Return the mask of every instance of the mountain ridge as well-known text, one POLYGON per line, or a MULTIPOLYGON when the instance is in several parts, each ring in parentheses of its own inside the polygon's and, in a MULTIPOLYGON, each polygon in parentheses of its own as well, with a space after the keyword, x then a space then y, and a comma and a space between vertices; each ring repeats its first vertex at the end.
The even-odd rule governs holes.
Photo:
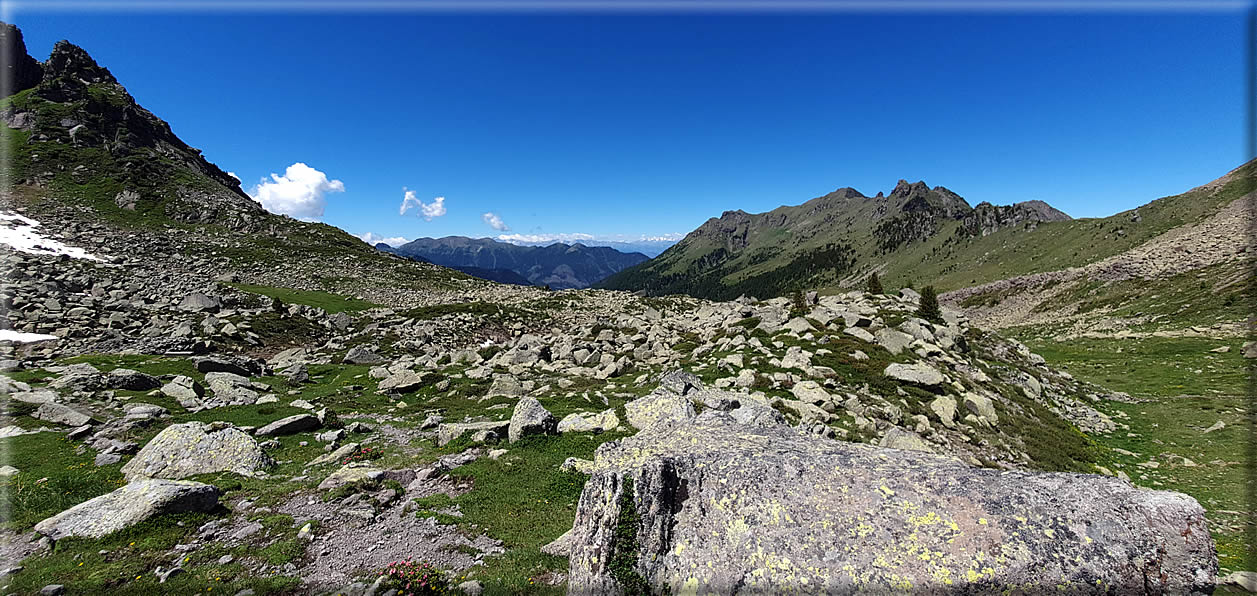
POLYGON ((524 246, 487 238, 473 238, 462 236, 447 236, 439 238, 419 238, 397 247, 388 247, 387 252, 405 257, 416 257, 441 266, 487 270, 510 270, 534 285, 542 285, 557 289, 583 288, 629 266, 646 261, 649 257, 640 253, 624 253, 610 247, 588 246, 578 242, 570 244, 558 242, 543 246, 524 246))

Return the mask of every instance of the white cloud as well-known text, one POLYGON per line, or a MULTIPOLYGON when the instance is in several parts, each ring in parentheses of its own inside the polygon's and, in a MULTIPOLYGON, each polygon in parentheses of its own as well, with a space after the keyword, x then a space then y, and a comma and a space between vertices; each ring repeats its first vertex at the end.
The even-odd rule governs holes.
POLYGON ((495 230, 500 231, 509 231, 510 229, 508 225, 497 215, 491 212, 487 212, 481 215, 484 222, 495 230))
POLYGON ((567 243, 575 241, 586 241, 595 239, 594 235, 582 233, 558 233, 554 234, 503 234, 496 237, 497 240, 512 243, 531 243, 554 242, 562 242, 567 243))
POLYGON ((316 219, 323 215, 326 202, 325 193, 344 192, 344 184, 339 180, 329 180, 326 174, 298 161, 287 168, 284 175, 270 174, 271 181, 262 180, 248 195, 270 212, 307 220, 316 219))
POLYGON ((417 209, 420 211, 419 216, 428 221, 446 214, 446 209, 444 205, 445 197, 435 197, 431 203, 425 203, 417 197, 414 191, 404 189, 404 197, 399 212, 402 216, 412 209, 417 209))
POLYGON ((409 240, 404 237, 382 237, 371 232, 367 232, 362 234, 358 234, 357 237, 372 246, 382 242, 391 246, 396 247, 406 244, 409 240))

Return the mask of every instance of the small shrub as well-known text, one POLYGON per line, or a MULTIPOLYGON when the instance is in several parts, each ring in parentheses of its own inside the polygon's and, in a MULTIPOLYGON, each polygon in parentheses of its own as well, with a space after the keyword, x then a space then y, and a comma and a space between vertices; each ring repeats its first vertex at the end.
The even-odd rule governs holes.
POLYGON ((796 290, 791 294, 792 312, 793 316, 801 316, 808 312, 806 298, 802 290, 796 290))
POLYGON ((383 573, 387 580, 382 584, 383 588, 395 590, 405 594, 422 595, 446 594, 450 588, 449 580, 445 573, 431 564, 426 562, 404 560, 391 562, 385 569, 383 573))
POLYGON ((879 275, 875 272, 868 278, 867 285, 867 293, 875 295, 880 295, 884 294, 884 289, 880 281, 879 275))
POLYGON ((936 290, 932 285, 924 287, 921 293, 920 304, 917 312, 918 316, 929 321, 939 323, 943 321, 941 310, 939 306, 936 290))

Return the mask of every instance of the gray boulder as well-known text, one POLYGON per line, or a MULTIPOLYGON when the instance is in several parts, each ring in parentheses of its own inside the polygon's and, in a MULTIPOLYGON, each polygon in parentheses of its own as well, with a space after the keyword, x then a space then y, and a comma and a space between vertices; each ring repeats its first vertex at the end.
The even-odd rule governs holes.
POLYGON ((168 383, 161 387, 161 392, 166 395, 176 400, 185 407, 198 403, 205 394, 205 390, 202 385, 190 377, 181 375, 175 377, 168 383))
POLYGON ((888 365, 884 372, 884 376, 900 381, 929 387, 941 385, 945 382, 944 376, 936 369, 926 364, 917 362, 912 364, 894 363, 888 365))
POLYGON ((49 383, 48 387, 55 390, 74 391, 95 391, 105 388, 106 384, 105 375, 91 365, 83 363, 67 366, 58 377, 49 383))
POLYGON ((671 393, 679 395, 686 395, 692 391, 698 391, 703 389, 703 384, 700 378, 692 373, 682 370, 676 370, 664 374, 659 380, 659 388, 671 393))
POLYGON ((207 356, 195 360, 196 369, 201 373, 222 372, 247 377, 263 373, 262 367, 255 362, 241 359, 233 359, 217 356, 207 356))
POLYGON ((526 391, 520 383, 513 375, 500 374, 494 376, 494 380, 485 397, 513 397, 525 395, 526 391))
POLYGON ((964 397, 964 405, 970 412, 977 416, 984 417, 991 423, 998 423, 998 417, 992 400, 988 397, 974 393, 967 393, 964 397))
POLYGON ((624 591, 610 569, 627 546, 630 565, 654 591, 678 593, 784 593, 806 586, 809 593, 995 593, 1008 590, 1030 593, 1063 590, 1073 593, 1209 593, 1214 583, 1218 563, 1201 506, 1192 498, 1178 493, 1140 489, 1115 478, 1091 475, 1002 471, 971 467, 949 457, 820 439, 784 426, 743 426, 721 412, 706 412, 696 419, 653 428, 598 448, 592 475, 579 501, 570 549, 569 594, 618 594, 624 591), (635 508, 636 538, 631 544, 616 540, 622 507, 628 502, 635 508))
POLYGON ((128 527, 160 514, 187 512, 207 512, 216 508, 222 491, 211 485, 189 481, 154 479, 138 479, 112 492, 84 502, 36 524, 35 531, 54 540, 72 536, 91 538, 99 538, 128 527))
POLYGON ((9 396, 11 400, 31 404, 40 404, 60 401, 59 395, 55 392, 47 390, 35 390, 33 391, 22 391, 13 393, 9 396))
POLYGON ((119 368, 110 371, 106 377, 106 386, 111 389, 138 391, 146 391, 159 388, 163 384, 155 377, 135 370, 119 368))
POLYGON ((232 405, 249 405, 257 402, 259 395, 249 378, 233 373, 227 372, 210 372, 205 374, 205 382, 213 393, 213 403, 204 404, 208 407, 218 407, 232 405))
POLYGON ((322 426, 319 418, 314 415, 308 414, 298 414, 277 420, 258 429, 255 433, 258 436, 278 436, 298 433, 316 429, 322 426))
POLYGON ((879 445, 887 448, 931 453, 935 450, 927 443, 917 433, 896 427, 889 428, 879 444, 879 445))
POLYGON ((164 429, 146 445, 120 470, 129 481, 139 477, 181 479, 200 474, 231 471, 241 475, 250 476, 274 463, 262 450, 254 439, 235 427, 215 428, 208 424, 198 422, 170 425, 164 429))
POLYGON ((186 296, 178 305, 178 309, 189 312, 202 312, 211 313, 218 312, 222 306, 221 299, 216 296, 211 296, 198 292, 186 296))
POLYGON ((459 423, 444 423, 439 425, 437 441, 438 446, 443 446, 469 432, 476 434, 487 431, 501 437, 509 430, 510 421, 489 421, 487 422, 459 423))
POLYGON ((424 382, 424 376, 412 370, 403 370, 384 379, 378 385, 379 390, 383 392, 398 393, 407 393, 412 392, 420 388, 424 382))
POLYGON ((875 332, 874 336, 878 344, 891 353, 895 355, 899 354, 910 345, 914 338, 910 335, 890 328, 883 328, 875 332))
POLYGON ((508 428, 508 440, 513 443, 526 436, 552 434, 556 433, 557 421, 554 415, 544 408, 539 401, 531 397, 525 397, 516 403, 508 428))
POLYGON ((618 428, 620 423, 619 418, 614 409, 609 409, 599 414, 590 414, 572 413, 562 419, 558 424, 556 429, 558 433, 579 432, 604 432, 618 428))
POLYGON ((385 362, 385 359, 370 349, 364 346, 355 346, 349 350, 342 361, 347 364, 379 364, 385 362))
POLYGON ((949 396, 940 396, 931 401, 928 407, 937 417, 942 424, 948 428, 954 427, 957 410, 957 403, 955 399, 949 396))
POLYGON ((71 427, 77 427, 93 423, 94 421, 91 415, 66 405, 53 402, 47 402, 40 405, 32 415, 34 418, 71 427))

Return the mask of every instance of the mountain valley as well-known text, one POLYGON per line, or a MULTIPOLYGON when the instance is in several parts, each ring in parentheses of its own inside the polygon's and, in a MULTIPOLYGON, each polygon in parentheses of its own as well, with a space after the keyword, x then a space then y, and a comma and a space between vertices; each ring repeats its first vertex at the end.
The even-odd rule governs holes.
POLYGON ((1246 373, 1257 354, 1250 326, 1256 160, 1198 188, 1101 219, 1074 219, 1042 202, 972 206, 948 188, 904 181, 871 198, 849 188, 759 215, 727 210, 655 257, 580 244, 529 247, 454 236, 374 247, 335 227, 270 213, 148 110, 82 48, 60 41, 44 63, 29 57, 17 27, 5 25, 0 42, 15 57, 0 112, 7 164, 0 201, 0 299, 0 455, 0 544, 3 593, 486 594, 905 592, 1227 593, 1257 582, 1246 373), (868 287, 874 273, 887 290, 868 287))

